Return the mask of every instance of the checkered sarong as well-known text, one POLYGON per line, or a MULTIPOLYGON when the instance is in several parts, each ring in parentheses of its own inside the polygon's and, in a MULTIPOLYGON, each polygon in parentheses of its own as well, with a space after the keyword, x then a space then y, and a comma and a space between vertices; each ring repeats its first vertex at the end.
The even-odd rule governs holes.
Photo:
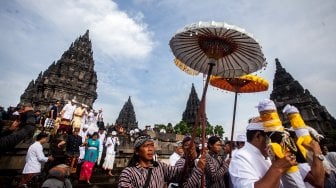
POLYGON ((50 118, 48 118, 45 120, 44 127, 47 128, 54 128, 55 124, 55 120, 50 118))

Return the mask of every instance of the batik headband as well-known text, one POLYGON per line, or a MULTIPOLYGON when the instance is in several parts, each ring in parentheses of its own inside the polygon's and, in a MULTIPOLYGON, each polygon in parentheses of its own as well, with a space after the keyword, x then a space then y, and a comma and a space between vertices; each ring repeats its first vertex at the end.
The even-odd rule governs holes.
POLYGON ((135 148, 137 148, 144 144, 146 141, 154 141, 148 136, 140 136, 135 140, 134 147, 135 148))

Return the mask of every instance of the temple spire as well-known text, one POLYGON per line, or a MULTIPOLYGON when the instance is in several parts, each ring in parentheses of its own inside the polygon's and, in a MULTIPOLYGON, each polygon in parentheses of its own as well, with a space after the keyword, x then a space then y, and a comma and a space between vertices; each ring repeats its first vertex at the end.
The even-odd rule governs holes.
POLYGON ((191 89, 187 102, 185 111, 183 112, 182 119, 185 122, 190 126, 193 126, 195 123, 198 110, 200 105, 200 101, 197 94, 193 83, 191 89))
POLYGON ((123 107, 120 112, 115 124, 121 126, 126 130, 128 131, 132 129, 138 128, 138 122, 136 121, 136 117, 133 105, 131 99, 130 95, 128 99, 125 103, 123 107))
POLYGON ((89 33, 88 29, 83 36, 76 39, 70 46, 68 50, 63 53, 61 57, 57 62, 53 61, 47 70, 39 74, 32 89, 26 91, 21 95, 20 102, 31 102, 35 105, 35 109, 43 111, 55 100, 59 100, 64 104, 71 99, 76 98, 78 102, 83 103, 91 107, 97 98, 97 76, 94 70, 94 63, 91 42, 89 38, 89 33))
MULTIPOLYGON (((270 95, 270 99, 274 101, 277 107, 280 116, 283 121, 284 127, 289 127, 290 124, 286 116, 282 115, 282 110, 286 104, 291 104, 298 108, 304 120, 307 125, 311 126, 328 137, 328 136, 332 131, 336 132, 336 121, 334 117, 329 114, 325 107, 321 105, 318 101, 308 90, 303 88, 301 84, 290 75, 282 66, 279 60, 275 58, 276 67, 276 71, 274 76, 273 85, 273 90, 270 95)), ((328 138, 331 139, 332 135, 328 138)))

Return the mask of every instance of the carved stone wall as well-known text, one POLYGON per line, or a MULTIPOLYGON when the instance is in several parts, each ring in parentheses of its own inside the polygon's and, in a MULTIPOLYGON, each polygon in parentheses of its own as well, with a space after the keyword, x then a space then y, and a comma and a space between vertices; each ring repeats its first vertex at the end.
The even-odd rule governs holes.
POLYGON ((278 109, 279 115, 282 120, 285 127, 290 127, 290 123, 287 117, 282 114, 282 110, 286 104, 291 104, 298 108, 306 124, 314 128, 319 132, 323 134, 332 141, 333 139, 331 133, 336 131, 336 121, 334 117, 329 113, 325 107, 321 105, 315 97, 311 95, 308 89, 304 89, 297 80, 296 80, 283 68, 278 59, 275 59, 276 65, 276 70, 273 82, 273 90, 269 98, 274 101, 278 109))
POLYGON ((97 98, 97 76, 94 70, 94 62, 91 42, 89 38, 89 31, 87 30, 85 34, 76 39, 74 43, 71 44, 68 50, 64 52, 60 59, 56 62, 53 62, 48 68, 48 69, 38 75, 37 79, 30 82, 27 88, 21 96, 20 102, 28 102, 33 104, 35 108, 44 112, 50 104, 56 100, 60 100, 65 105, 67 101, 75 98, 79 103, 83 103, 89 106, 91 106, 97 98))

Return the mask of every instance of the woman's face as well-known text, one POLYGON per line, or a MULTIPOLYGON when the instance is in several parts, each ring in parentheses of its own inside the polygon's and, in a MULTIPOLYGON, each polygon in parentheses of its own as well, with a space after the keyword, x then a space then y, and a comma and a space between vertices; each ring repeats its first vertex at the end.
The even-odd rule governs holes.
POLYGON ((216 142, 212 145, 210 145, 210 150, 213 152, 218 154, 218 152, 219 154, 222 149, 221 141, 218 141, 216 142))
POLYGON ((152 161, 155 153, 154 144, 154 142, 152 141, 147 141, 139 147, 139 154, 140 160, 145 161, 143 162, 152 161))
POLYGON ((95 135, 93 135, 92 139, 95 140, 99 137, 98 136, 96 133, 95 135))

